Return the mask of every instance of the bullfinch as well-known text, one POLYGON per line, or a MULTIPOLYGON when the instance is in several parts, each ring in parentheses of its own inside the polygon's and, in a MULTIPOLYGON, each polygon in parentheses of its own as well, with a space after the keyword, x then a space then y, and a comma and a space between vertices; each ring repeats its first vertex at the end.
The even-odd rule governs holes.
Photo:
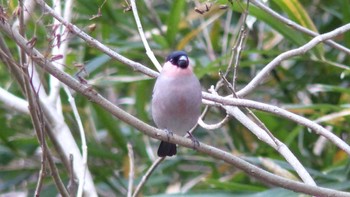
MULTIPOLYGON (((169 134, 175 133, 175 134, 184 136, 189 130, 195 126, 200 115, 200 109, 202 96, 201 91, 201 86, 199 81, 192 71, 187 54, 183 51, 175 51, 168 56, 160 74, 158 77, 154 86, 152 98, 152 113, 153 119, 158 128, 165 130, 169 134)), ((159 146, 157 154, 159 157, 172 156, 177 153, 176 145, 168 142, 162 141, 159 146)))

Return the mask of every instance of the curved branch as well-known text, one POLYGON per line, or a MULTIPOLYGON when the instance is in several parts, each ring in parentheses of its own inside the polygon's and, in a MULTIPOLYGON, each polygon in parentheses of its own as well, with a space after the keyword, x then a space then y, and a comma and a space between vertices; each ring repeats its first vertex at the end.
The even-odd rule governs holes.
POLYGON ((21 98, 16 96, 11 93, 0 87, 0 101, 4 103, 5 104, 3 105, 12 110, 15 110, 21 113, 25 114, 29 114, 28 106, 28 102, 25 100, 21 98))
POLYGON ((135 0, 132 0, 130 1, 133 12, 134 17, 136 22, 141 39, 146 50, 146 53, 152 62, 159 72, 163 69, 162 68, 160 64, 157 60, 147 41, 146 37, 143 30, 142 26, 137 10, 137 8, 135 0))
POLYGON ((324 34, 319 35, 315 37, 310 41, 304 45, 295 49, 291 50, 290 50, 279 55, 274 59, 267 65, 243 88, 239 91, 237 93, 238 97, 243 97, 248 94, 256 88, 259 84, 263 83, 265 79, 275 67, 277 67, 282 61, 295 56, 304 54, 318 44, 325 41, 340 35, 350 30, 350 24, 346 24, 346 25, 339 27, 332 31, 324 34))
POLYGON ((154 161, 145 174, 143 175, 141 180, 137 186, 135 190, 133 195, 131 196, 136 197, 137 197, 140 192, 142 188, 153 172, 157 167, 165 158, 166 157, 159 157, 158 159, 154 161))
POLYGON ((209 124, 205 123, 201 117, 198 120, 198 124, 203 128, 209 130, 214 130, 220 128, 229 121, 229 120, 228 116, 225 116, 220 122, 212 124, 209 124))
MULTIPOLYGON (((307 127, 314 131, 316 134, 320 134, 328 139, 341 149, 345 151, 350 156, 350 146, 342 140, 340 138, 318 124, 308 119, 301 116, 295 114, 284 109, 274 106, 254 101, 243 99, 228 98, 210 94, 208 93, 203 93, 203 98, 212 101, 225 105, 237 106, 246 107, 257 109, 262 111, 269 112, 288 119, 307 127)), ((212 105, 216 105, 213 102, 212 105)))
POLYGON ((316 186, 315 182, 311 176, 305 168, 297 158, 285 144, 273 136, 271 133, 269 134, 246 115, 237 107, 234 107, 225 105, 223 107, 229 115, 235 118, 243 125, 255 135, 257 136, 257 138, 264 142, 268 144, 278 152, 293 168, 297 173, 300 178, 307 184, 316 186))
MULTIPOLYGON (((314 37, 319 35, 319 34, 308 29, 298 24, 293 21, 286 18, 282 16, 273 10, 266 6, 258 0, 250 0, 250 2, 275 18, 283 23, 284 23, 290 27, 306 34, 314 37)), ((347 48, 331 40, 325 40, 324 43, 346 53, 346 54, 350 55, 350 49, 347 48)))

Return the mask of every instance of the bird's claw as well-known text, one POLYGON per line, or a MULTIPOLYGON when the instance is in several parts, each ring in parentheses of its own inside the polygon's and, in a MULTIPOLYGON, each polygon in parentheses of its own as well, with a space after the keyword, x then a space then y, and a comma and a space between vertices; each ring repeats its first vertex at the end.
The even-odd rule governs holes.
POLYGON ((168 130, 169 129, 164 129, 164 130, 167 135, 168 141, 170 141, 170 136, 173 136, 173 132, 168 130))
POLYGON ((188 136, 192 141, 194 145, 193 149, 195 149, 200 146, 200 144, 199 140, 194 137, 190 132, 186 132, 188 133, 188 136))

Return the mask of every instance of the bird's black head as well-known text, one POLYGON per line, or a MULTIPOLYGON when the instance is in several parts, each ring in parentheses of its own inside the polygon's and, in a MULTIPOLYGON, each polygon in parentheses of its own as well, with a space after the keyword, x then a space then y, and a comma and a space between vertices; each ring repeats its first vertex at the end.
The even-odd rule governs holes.
POLYGON ((189 65, 189 60, 187 55, 186 52, 182 51, 176 51, 172 52, 167 58, 166 61, 170 61, 172 64, 184 69, 186 69, 189 65))

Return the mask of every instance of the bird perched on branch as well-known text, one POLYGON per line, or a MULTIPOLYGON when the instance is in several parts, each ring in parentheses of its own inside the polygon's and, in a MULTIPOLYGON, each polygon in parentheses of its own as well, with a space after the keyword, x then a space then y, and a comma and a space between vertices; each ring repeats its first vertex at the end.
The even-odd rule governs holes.
MULTIPOLYGON (((191 66, 189 64, 189 59, 187 55, 184 51, 175 51, 168 56, 160 74, 154 86, 152 100, 152 113, 153 119, 158 128, 164 129, 170 136, 173 132, 178 135, 185 135, 189 130, 195 126, 200 115, 200 108, 202 95, 201 94, 201 86, 197 77, 193 74, 191 66)), ((157 153, 159 157, 172 156, 177 153, 176 145, 168 142, 162 141, 158 149, 157 153)))

